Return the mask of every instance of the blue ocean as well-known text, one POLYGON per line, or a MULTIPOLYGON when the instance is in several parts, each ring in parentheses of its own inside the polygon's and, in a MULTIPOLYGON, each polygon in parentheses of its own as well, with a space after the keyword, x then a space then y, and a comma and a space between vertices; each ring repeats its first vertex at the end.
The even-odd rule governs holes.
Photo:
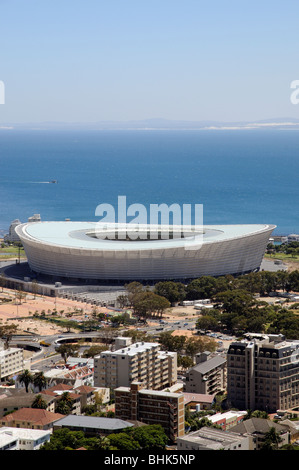
POLYGON ((266 223, 278 225, 274 233, 280 235, 299 232, 299 135, 297 131, 277 130, 247 130, 153 131, 140 130, 86 131, 0 130, 0 236, 7 232, 11 221, 17 218, 24 222, 35 213, 40 214, 42 220, 98 220, 95 214, 96 207, 103 202, 117 206, 118 196, 127 196, 127 204, 140 203, 147 207, 151 204, 203 204, 203 220, 205 224, 221 224, 266 223), (55 184, 48 182, 56 180, 55 184))

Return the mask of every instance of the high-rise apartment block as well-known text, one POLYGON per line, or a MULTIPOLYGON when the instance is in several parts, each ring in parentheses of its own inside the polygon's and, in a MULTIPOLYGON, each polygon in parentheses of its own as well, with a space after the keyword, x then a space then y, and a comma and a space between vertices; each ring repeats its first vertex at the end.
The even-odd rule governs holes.
POLYGON ((212 395, 226 390, 226 358, 219 355, 210 358, 210 354, 206 352, 196 355, 196 365, 187 371, 186 376, 184 390, 189 393, 207 394, 212 395))
POLYGON ((251 334, 249 339, 232 343, 229 348, 227 356, 227 384, 228 400, 231 405, 240 409, 263 410, 270 412, 289 409, 299 406, 299 341, 286 340, 282 335, 255 335, 251 334))
POLYGON ((174 393, 167 391, 145 389, 143 383, 133 382, 130 387, 120 387, 115 390, 115 417, 120 419, 127 420, 139 421, 149 425, 156 424, 161 425, 172 442, 176 441, 177 437, 185 435, 184 393, 174 393))
POLYGON ((147 389, 159 390, 176 383, 177 377, 177 354, 173 352, 160 351, 160 344, 148 342, 139 342, 114 351, 105 351, 94 357, 94 385, 98 387, 106 387, 114 389, 121 386, 129 387, 133 381, 142 382, 147 389))
POLYGON ((0 349, 0 381, 5 380, 11 376, 22 371, 24 367, 24 362, 23 349, 19 348, 10 348, 6 349, 0 349))

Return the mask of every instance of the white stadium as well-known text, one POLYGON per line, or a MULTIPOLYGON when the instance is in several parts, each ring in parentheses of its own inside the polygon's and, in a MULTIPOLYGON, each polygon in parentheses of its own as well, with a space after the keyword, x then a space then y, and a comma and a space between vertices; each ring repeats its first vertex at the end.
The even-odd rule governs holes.
POLYGON ((50 222, 31 222, 18 225, 15 230, 24 247, 30 269, 36 273, 49 275, 55 278, 69 278, 79 280, 117 281, 186 280, 206 275, 217 276, 230 274, 239 275, 259 270, 268 241, 275 226, 263 224, 219 225, 211 225, 184 227, 177 231, 171 226, 161 226, 156 232, 156 239, 152 239, 150 226, 138 227, 138 238, 127 237, 128 229, 132 234, 132 227, 124 224, 115 224, 107 228, 96 222, 48 221, 50 222))

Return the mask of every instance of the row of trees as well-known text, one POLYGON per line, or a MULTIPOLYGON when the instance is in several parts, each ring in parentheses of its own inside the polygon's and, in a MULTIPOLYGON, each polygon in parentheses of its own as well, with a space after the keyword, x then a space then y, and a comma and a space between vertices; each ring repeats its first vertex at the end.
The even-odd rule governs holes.
POLYGON ((38 388, 39 391, 41 391, 47 387, 48 379, 47 379, 42 371, 37 373, 33 374, 27 369, 17 376, 20 383, 22 383, 25 387, 27 394, 29 391, 29 387, 31 384, 38 388))
MULTIPOLYGON (((238 335, 248 332, 265 333, 282 333, 290 339, 299 339, 299 316, 291 310, 278 306, 274 306, 256 299, 256 295, 262 296, 278 290, 289 291, 299 291, 299 271, 288 272, 282 271, 274 272, 263 271, 252 273, 235 278, 229 275, 216 278, 211 276, 205 276, 193 280, 186 285, 179 282, 165 281, 157 283, 151 291, 137 282, 126 285, 127 295, 122 298, 133 309, 135 314, 143 318, 157 314, 159 307, 155 302, 156 298, 162 307, 159 314, 161 314, 174 303, 184 300, 191 300, 207 298, 212 299, 215 308, 204 310, 197 322, 197 328, 201 330, 207 330, 228 332, 238 335), (162 302, 161 299, 166 299, 168 304, 162 302)), ((177 348, 173 343, 172 347, 177 348)))
POLYGON ((45 443, 40 449, 42 451, 53 450, 57 451, 66 450, 75 450, 81 448, 88 450, 117 450, 124 451, 147 450, 153 452, 165 449, 168 442, 168 438, 161 425, 145 425, 138 428, 130 428, 119 433, 110 435, 103 437, 99 436, 93 437, 88 437, 81 431, 71 431, 67 428, 58 429, 54 431, 50 438, 50 442, 45 443))
POLYGON ((261 271, 235 277, 229 275, 217 277, 205 276, 193 280, 186 284, 172 281, 163 281, 156 284, 153 292, 168 299, 170 303, 180 302, 184 300, 196 300, 209 298, 213 298, 220 293, 228 290, 232 291, 241 289, 246 291, 251 294, 267 295, 271 292, 282 290, 287 292, 294 291, 299 291, 299 270, 290 272, 284 271, 271 272, 269 271, 261 271))
POLYGON ((285 243, 278 245, 268 244, 267 249, 267 253, 270 254, 277 254, 281 253, 295 257, 299 255, 299 242, 295 241, 293 242, 285 243))
POLYGON ((217 346, 215 341, 207 337, 202 336, 200 337, 188 337, 181 335, 172 335, 172 332, 166 331, 168 332, 162 332, 159 337, 159 342, 163 350, 176 352, 179 354, 184 354, 188 356, 193 359, 195 355, 200 352, 207 351, 214 352, 217 346))
MULTIPOLYGON (((29 392, 29 388, 31 384, 38 388, 39 392, 47 388, 48 380, 42 371, 37 373, 33 374, 28 370, 26 369, 18 376, 18 380, 24 385, 27 393, 29 392)), ((61 396, 57 401, 55 407, 55 412, 62 414, 67 415, 71 412, 73 404, 73 400, 69 392, 64 392, 61 396)), ((31 407, 34 408, 47 409, 47 403, 43 398, 42 394, 37 394, 32 403, 31 407)))
POLYGON ((257 300, 254 296, 243 289, 239 289, 234 291, 228 290, 215 295, 214 300, 214 308, 210 309, 202 309, 201 316, 197 319, 196 326, 199 330, 223 331, 232 333, 238 336, 247 332, 260 333, 284 334, 289 339, 299 339, 299 316, 293 310, 278 306, 270 305, 266 302, 257 300))
POLYGON ((144 287, 141 283, 137 282, 133 282, 125 285, 127 293, 126 295, 122 295, 118 297, 118 301, 122 307, 128 306, 133 309, 134 315, 138 317, 141 320, 145 320, 150 317, 159 317, 161 318, 165 311, 171 307, 171 303, 167 298, 156 293, 151 290, 147 287, 144 287))

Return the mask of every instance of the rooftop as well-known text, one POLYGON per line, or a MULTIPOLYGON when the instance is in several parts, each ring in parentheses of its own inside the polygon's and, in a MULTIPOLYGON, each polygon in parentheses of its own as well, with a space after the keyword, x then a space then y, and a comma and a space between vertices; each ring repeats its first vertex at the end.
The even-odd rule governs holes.
POLYGON ((221 365, 225 363, 227 359, 221 356, 216 356, 214 357, 196 365, 190 369, 201 373, 204 374, 208 372, 216 367, 221 365))
POLYGON ((42 437, 50 434, 50 431, 48 430, 32 429, 26 428, 6 427, 7 426, 0 428, 0 441, 3 435, 13 436, 21 439, 30 440, 36 440, 41 438, 42 437))
POLYGON ((243 421, 230 429, 233 431, 242 434, 246 434, 244 433, 250 434, 259 433, 264 434, 268 432, 271 428, 275 428, 276 431, 282 433, 286 432, 286 427, 274 422, 274 421, 261 418, 252 418, 243 421))
POLYGON ((244 439, 241 435, 227 431, 219 430, 208 427, 204 427, 199 430, 179 438, 178 437, 178 442, 181 440, 200 445, 204 449, 219 450, 224 447, 232 445, 244 439))
POLYGON ((108 354, 111 355, 134 355, 138 353, 144 352, 151 349, 159 347, 160 349, 160 344, 158 343, 146 342, 137 342, 126 347, 118 349, 115 351, 106 350, 99 354, 102 355, 108 354))
MULTIPOLYGON (((187 237, 171 238, 166 238, 162 240, 149 239, 136 241, 132 240, 130 244, 126 239, 117 240, 109 239, 104 239, 103 233, 104 227, 109 225, 109 231, 113 230, 112 226, 116 226, 118 230, 125 230, 130 232, 134 230, 134 226, 129 224, 100 224, 96 222, 48 221, 46 222, 34 222, 18 225, 16 230, 19 236, 40 242, 46 244, 70 248, 80 248, 80 249, 113 251, 118 250, 130 251, 177 247, 181 246, 184 247, 188 243, 197 245, 202 242, 205 243, 212 243, 252 235, 261 232, 268 231, 275 228, 275 225, 258 224, 220 225, 192 226, 192 230, 195 235, 190 235, 190 226, 188 229, 187 237), (91 236, 92 233, 97 235, 91 236)), ((136 224, 140 233, 141 225, 136 224)), ((169 226, 165 226, 165 230, 169 228, 169 226)))
POLYGON ((102 430, 109 430, 114 431, 135 426, 131 423, 120 419, 100 417, 77 415, 69 415, 55 422, 55 426, 62 426, 69 427, 67 426, 76 427, 81 427, 102 430))
POLYGON ((208 403, 212 404, 214 402, 215 396, 216 394, 209 395, 207 394, 203 394, 191 393, 183 392, 185 405, 186 404, 193 402, 196 403, 208 403))
POLYGON ((39 425, 44 426, 50 424, 64 416, 58 413, 53 413, 49 411, 41 409, 29 408, 23 408, 9 414, 4 417, 0 418, 2 423, 6 422, 7 423, 13 422, 17 421, 28 422, 32 423, 32 425, 39 425))
POLYGON ((209 420, 214 423, 220 420, 226 419, 224 420, 230 420, 231 418, 235 418, 244 416, 248 415, 246 411, 238 411, 230 410, 230 411, 222 413, 216 413, 215 415, 211 416, 209 416, 209 420))

